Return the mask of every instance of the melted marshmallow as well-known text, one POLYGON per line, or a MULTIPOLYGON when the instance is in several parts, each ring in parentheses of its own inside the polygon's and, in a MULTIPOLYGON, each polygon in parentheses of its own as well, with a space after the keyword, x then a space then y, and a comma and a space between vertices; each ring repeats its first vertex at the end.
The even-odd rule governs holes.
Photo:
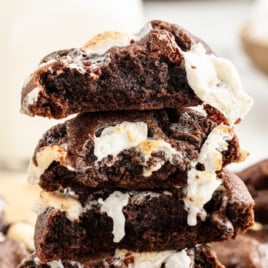
MULTIPOLYGON (((116 243, 120 242, 125 235, 125 217, 123 212, 123 208, 128 204, 131 194, 116 191, 111 194, 104 200, 101 197, 97 200, 90 200, 83 206, 76 198, 62 194, 50 193, 44 191, 41 192, 38 204, 36 206, 36 212, 39 214, 44 212, 47 208, 51 207, 59 210, 65 213, 67 218, 71 221, 78 220, 80 215, 88 210, 92 209, 94 207, 99 208, 101 213, 105 213, 112 218, 113 222, 113 232, 114 237, 113 241, 116 243)), ((159 197, 159 193, 147 191, 142 191, 135 194, 132 198, 132 202, 137 205, 141 204, 145 200, 143 199, 155 198, 159 197)), ((166 195, 172 195, 172 193, 167 191, 162 192, 166 195)))
POLYGON ((231 126, 240 119, 242 119, 252 106, 253 100, 245 93, 240 79, 236 69, 230 61, 213 55, 207 55, 205 49, 201 43, 199 43, 192 46, 191 50, 186 52, 181 52, 184 56, 187 79, 189 84, 197 96, 204 102, 218 109, 228 120, 231 126))
POLYGON ((130 252, 126 250, 116 250, 115 257, 116 258, 120 258, 124 259, 125 256, 129 256, 129 254, 132 258, 133 256, 134 262, 133 264, 129 264, 128 268, 161 268, 164 263, 166 268, 189 268, 193 267, 193 262, 190 256, 188 256, 186 250, 184 249, 180 251, 179 252, 171 250, 170 251, 152 252, 141 252, 143 253, 130 252))
POLYGON ((178 160, 182 160, 182 156, 180 152, 179 152, 168 143, 162 139, 146 139, 146 140, 140 143, 137 149, 139 151, 144 155, 145 161, 148 161, 153 153, 155 153, 160 152, 158 151, 164 152, 165 156, 164 160, 161 159, 153 165, 149 167, 144 168, 143 175, 146 176, 151 176, 153 172, 159 170, 165 162, 166 161, 168 161, 173 164, 178 160))
POLYGON ((38 214, 42 213, 47 209, 45 208, 51 207, 59 210, 66 213, 66 217, 71 221, 78 220, 80 215, 83 211, 83 208, 81 204, 76 198, 62 194, 48 193, 50 192, 41 191, 40 196, 38 203, 36 207, 36 210, 38 214))
POLYGON ((27 105, 32 105, 36 102, 37 102, 39 96, 40 90, 38 87, 36 87, 27 94, 26 101, 27 105))
POLYGON ((164 152, 165 156, 164 160, 160 159, 153 164, 152 166, 144 168, 143 176, 150 176, 153 171, 159 170, 166 161, 173 163, 182 158, 181 152, 179 152, 168 143, 162 139, 158 139, 157 137, 151 138, 147 138, 148 132, 148 127, 146 123, 142 122, 123 122, 114 126, 110 126, 104 129, 99 137, 94 137, 94 154, 97 158, 97 162, 98 161, 109 155, 116 157, 121 151, 133 148, 141 153, 144 157, 146 163, 150 158, 152 154, 160 151, 164 152))
MULTIPOLYGON (((136 192, 136 194, 131 198, 131 202, 136 205, 141 205, 144 201, 145 200, 149 201, 150 199, 155 198, 159 198, 160 194, 158 192, 146 191, 142 191, 140 192, 136 192)), ((172 196, 172 193, 168 191, 164 191, 163 194, 166 195, 172 196)))
POLYGON ((58 261, 53 261, 48 263, 48 266, 51 268, 64 268, 64 266, 62 262, 60 261, 62 260, 56 260, 58 261))
POLYGON ((102 132, 100 137, 94 137, 94 154, 99 162, 101 160, 105 157, 109 155, 115 156, 123 150, 128 149, 135 147, 140 143, 145 140, 146 140, 147 136, 148 129, 147 128, 147 124, 143 122, 125 122, 112 126, 106 127, 102 132))
POLYGON ((31 183, 36 184, 40 181, 39 180, 40 177, 53 161, 56 161, 61 163, 61 164, 66 166, 65 161, 66 156, 67 152, 63 146, 55 145, 44 146, 38 153, 37 151, 36 158, 37 164, 36 166, 32 159, 29 165, 27 175, 28 173, 28 181, 31 183))
MULTIPOLYGON (((66 217, 71 221, 78 220, 80 215, 84 212, 95 207, 99 207, 101 213, 105 213, 112 218, 113 222, 113 232, 114 237, 113 241, 116 243, 120 242, 125 235, 125 217, 123 212, 123 208, 128 204, 130 196, 128 193, 124 193, 116 191, 111 194, 104 200, 101 197, 97 200, 90 200, 83 208, 82 205, 76 198, 62 194, 44 192, 41 192, 39 202, 36 208, 37 213, 43 213, 47 208, 51 207, 59 210, 66 213, 66 217)), ((160 193, 148 191, 139 192, 132 197, 131 196, 133 204, 140 205, 145 199, 147 200, 151 198, 158 198, 160 193)), ((172 195, 172 193, 167 191, 162 192, 166 195, 172 195)))
POLYGON ((206 213, 203 207, 212 197, 213 194, 220 184, 221 184, 222 180, 217 178, 215 171, 221 170, 222 166, 222 152, 228 149, 228 145, 227 141, 232 139, 232 129, 225 125, 221 124, 213 129, 202 146, 198 159, 195 163, 192 163, 192 168, 188 171, 187 186, 185 190, 187 196, 184 198, 185 208, 188 212, 188 216, 187 221, 190 226, 193 226, 197 224, 197 215, 200 215, 203 220, 206 215, 206 213), (204 170, 196 170, 196 163, 200 163, 204 165, 204 170))
POLYGON ((86 54, 92 53, 103 54, 109 49, 114 46, 119 47, 127 46, 131 44, 131 41, 138 41, 142 39, 145 35, 147 35, 152 28, 151 24, 149 21, 139 33, 130 34, 126 33, 118 32, 104 32, 99 34, 95 36, 90 40, 83 46, 80 48, 88 53, 86 54))
POLYGON ((130 44, 132 37, 132 36, 126 33, 118 32, 104 32, 95 36, 90 40, 83 46, 80 48, 88 53, 87 54, 91 53, 104 54, 107 50, 113 46, 118 46, 120 47, 125 46, 130 44))
POLYGON ((107 215, 113 219, 113 229, 112 234, 113 232, 114 237, 113 241, 116 243, 120 242, 121 240, 125 235, 125 217, 123 212, 123 208, 128 204, 129 197, 128 193, 124 194, 118 191, 114 191, 108 198, 104 200, 100 198, 98 201, 101 205, 101 210, 100 208, 101 213, 107 213, 107 215))

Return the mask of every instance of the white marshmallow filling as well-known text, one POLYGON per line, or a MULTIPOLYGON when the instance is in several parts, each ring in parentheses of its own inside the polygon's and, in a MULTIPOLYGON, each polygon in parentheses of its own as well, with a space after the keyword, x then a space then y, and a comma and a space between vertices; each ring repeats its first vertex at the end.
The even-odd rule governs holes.
POLYGON ((221 185, 222 181, 221 179, 217 178, 216 171, 222 170, 223 161, 222 156, 222 152, 228 149, 228 141, 232 139, 233 136, 231 128, 225 125, 221 124, 212 130, 201 148, 197 161, 193 162, 191 168, 188 172, 187 185, 184 190, 186 195, 184 199, 185 208, 188 212, 188 217, 187 219, 188 225, 193 226, 197 224, 197 215, 201 216, 201 219, 205 219, 206 213, 204 209, 204 205, 211 199, 213 194, 217 188, 221 185), (197 164, 202 164, 204 168, 201 170, 197 170, 197 164))
POLYGON ((38 184, 40 180, 40 177, 50 165, 53 161, 59 162, 62 166, 67 166, 66 161, 67 152, 65 146, 63 145, 51 145, 43 147, 42 147, 39 152, 36 153, 36 158, 37 166, 34 162, 32 158, 31 160, 28 169, 27 174, 28 178, 28 182, 34 184, 38 184))
MULTIPOLYGON (((112 156, 114 161, 119 153, 123 151, 123 150, 134 149, 143 156, 144 160, 143 176, 147 177, 152 175, 153 172, 159 170, 166 161, 168 161, 175 166, 179 162, 184 161, 181 152, 179 152, 167 142, 161 139, 156 136, 151 138, 148 137, 148 127, 146 123, 142 122, 126 122, 126 121, 114 126, 110 126, 103 129, 100 136, 94 136, 94 154, 97 158, 96 162, 104 160, 105 157, 112 156), (154 163, 149 166, 147 164, 152 156, 152 153, 163 152, 165 155, 164 160, 159 158, 155 159, 154 163)), ((66 144, 61 145, 50 145, 42 147, 36 154, 36 159, 37 165, 31 160, 28 170, 28 181, 31 183, 39 183, 40 177, 54 160, 55 161, 66 167, 70 170, 76 170, 75 168, 68 165, 66 160, 67 154, 66 144)))
POLYGON ((159 170, 166 160, 175 165, 178 161, 181 162, 182 160, 182 154, 173 147, 168 143, 162 139, 158 138, 156 135, 150 139, 148 136, 148 127, 146 123, 142 122, 128 122, 126 121, 121 123, 114 126, 110 126, 104 129, 99 137, 94 136, 94 154, 97 158, 97 161, 99 161, 106 157, 110 155, 114 158, 123 150, 134 149, 140 153, 144 158, 144 167, 151 157, 152 153, 164 152, 165 156, 165 160, 158 159, 154 164, 149 167, 145 167, 143 171, 143 176, 148 176, 152 175, 152 172, 159 170))
POLYGON ((189 51, 184 52, 180 50, 184 58, 185 63, 185 67, 188 83, 191 87, 196 95, 205 103, 219 110, 227 119, 231 126, 243 118, 252 106, 253 102, 252 98, 244 91, 242 83, 235 67, 229 60, 212 55, 206 54, 206 51, 201 42, 193 45, 189 51))

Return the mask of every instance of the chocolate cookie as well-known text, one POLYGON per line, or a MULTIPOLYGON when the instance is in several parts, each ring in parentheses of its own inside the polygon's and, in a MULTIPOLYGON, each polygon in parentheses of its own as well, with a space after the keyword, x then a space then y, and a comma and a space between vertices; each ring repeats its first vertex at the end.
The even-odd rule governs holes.
POLYGON ((218 171, 224 166, 238 160, 241 156, 238 140, 232 128, 211 120, 205 115, 192 109, 184 109, 182 110, 131 111, 92 113, 84 113, 64 123, 56 126, 47 131, 36 148, 28 173, 29 181, 40 185, 45 191, 58 191, 76 195, 81 201, 85 200, 91 191, 101 189, 123 189, 138 190, 159 189, 163 190, 186 186, 190 170, 198 170, 200 177, 204 175, 208 169, 218 171), (210 161, 214 158, 219 160, 214 163, 210 161))
POLYGON ((161 192, 108 192, 102 191, 91 194, 87 202, 83 205, 75 198, 59 195, 42 193, 40 203, 40 215, 38 216, 35 233, 35 245, 37 254, 42 263, 60 259, 69 259, 78 261, 82 259, 90 259, 107 254, 113 254, 116 248, 126 249, 134 251, 159 251, 194 247, 197 244, 223 240, 233 237, 239 232, 243 232, 253 224, 253 202, 243 182, 233 174, 227 172, 222 174, 223 183, 214 193, 212 198, 196 216, 196 225, 188 219, 193 217, 194 211, 186 211, 184 194, 182 189, 178 189, 171 192, 167 191, 161 192))
POLYGON ((74 113, 119 110, 149 110, 167 108, 182 108, 205 103, 219 110, 228 120, 232 124, 241 119, 251 106, 252 101, 243 91, 241 82, 233 65, 228 61, 211 55, 211 51, 206 44, 178 25, 160 21, 150 21, 139 34, 130 35, 119 33, 105 33, 97 36, 81 48, 61 50, 50 54, 44 58, 35 72, 29 76, 23 88, 21 102, 22 112, 32 116, 37 115, 56 118, 62 118, 74 113))
POLYGON ((217 257, 208 245, 198 245, 191 249, 185 249, 180 251, 176 251, 152 252, 154 253, 146 252, 140 253, 136 252, 132 252, 125 250, 117 250, 113 256, 108 256, 91 260, 86 262, 62 261, 55 261, 45 264, 41 264, 40 261, 36 255, 32 255, 29 259, 23 262, 18 268, 48 268, 53 267, 76 268, 120 268, 143 267, 166 268, 173 268, 177 267, 190 268, 224 268, 217 259, 217 257))

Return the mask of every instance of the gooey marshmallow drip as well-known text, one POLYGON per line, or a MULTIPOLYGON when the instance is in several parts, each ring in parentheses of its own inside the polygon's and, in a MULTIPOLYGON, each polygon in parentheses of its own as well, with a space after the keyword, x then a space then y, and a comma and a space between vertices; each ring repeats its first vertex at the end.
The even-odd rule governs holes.
POLYGON ((188 171, 187 186, 185 189, 186 197, 184 198, 185 208, 188 212, 188 217, 187 219, 188 225, 193 226, 197 224, 197 215, 200 215, 204 220, 206 213, 204 209, 204 205, 211 199, 213 194, 218 187, 222 182, 222 180, 217 178, 215 171, 221 170, 222 166, 222 152, 228 149, 228 145, 227 141, 231 140, 232 136, 232 129, 225 125, 221 124, 212 130, 202 147, 197 161, 192 163, 192 168, 188 171), (204 165, 204 170, 199 170, 195 167, 198 163, 204 165))
MULTIPOLYGON (((197 96, 205 103, 219 110, 226 118, 230 126, 232 126, 246 115, 254 101, 245 93, 240 79, 236 69, 232 63, 225 59, 211 55, 206 54, 206 50, 200 42, 191 47, 189 51, 185 52, 181 51, 184 58, 187 78, 189 84, 197 96)), ((192 164, 192 168, 188 171, 187 188, 185 189, 186 195, 184 200, 186 209, 188 212, 188 224, 193 226, 197 224, 197 215, 201 215, 201 218, 205 218, 206 213, 203 207, 211 198, 214 192, 221 183, 217 177, 215 171, 222 169, 222 156, 221 152, 227 150, 228 146, 227 141, 232 138, 231 129, 224 125, 220 125, 214 129, 207 139, 202 148, 197 162, 192 164), (203 171, 197 170, 195 165, 200 162, 204 167, 203 171)))
POLYGON ((113 219, 113 229, 112 234, 113 232, 114 237, 113 241, 116 243, 120 242, 121 240, 125 235, 125 217, 123 212, 123 208, 128 204, 129 196, 127 193, 125 194, 119 191, 115 191, 106 199, 104 201, 100 198, 98 201, 99 204, 101 204, 101 210, 100 208, 101 213, 107 213, 107 215, 113 219))
MULTIPOLYGON (((165 153, 165 157, 171 164, 176 159, 182 160, 182 156, 180 152, 179 152, 168 143, 162 139, 157 138, 159 137, 148 138, 148 127, 146 123, 142 122, 122 122, 122 123, 112 126, 107 127, 104 129, 99 137, 94 136, 94 154, 97 158, 97 162, 101 160, 109 155, 116 157, 121 151, 133 148, 139 152, 144 156, 145 164, 150 158, 153 153, 161 151, 165 153)), ((153 171, 159 170, 164 163, 164 160, 159 159, 155 164, 149 167, 144 168, 143 175, 146 176, 150 176, 153 171)))
POLYGON ((204 103, 208 104, 217 109, 226 117, 230 125, 232 125, 244 117, 251 107, 253 103, 253 101, 244 91, 240 78, 236 69, 232 63, 229 60, 211 55, 206 54, 205 49, 201 43, 194 44, 188 52, 182 52, 185 62, 185 66, 187 78, 189 84, 195 93, 204 103))

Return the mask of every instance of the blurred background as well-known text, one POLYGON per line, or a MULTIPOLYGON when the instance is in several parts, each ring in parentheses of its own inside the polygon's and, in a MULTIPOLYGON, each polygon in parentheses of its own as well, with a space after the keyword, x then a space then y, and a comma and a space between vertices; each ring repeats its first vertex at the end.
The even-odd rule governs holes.
POLYGON ((268 24, 268 0, 255 1, 243 0, 234 0, 226 1, 214 0, 206 1, 198 0, 178 1, 107 0, 45 0, 11 0, 7 1, 1 0, 0 19, 0 120, 1 125, 0 138, 0 175, 12 171, 24 175, 27 169, 28 162, 38 141, 47 128, 59 122, 42 118, 33 118, 20 114, 20 96, 21 88, 25 79, 35 68, 42 57, 53 50, 81 46, 94 35, 102 31, 111 30, 137 32, 147 20, 160 19, 179 24, 204 40, 210 45, 216 54, 229 59, 235 64, 240 74, 245 88, 256 101, 253 108, 236 130, 241 141, 241 145, 251 153, 247 161, 241 167, 268 157, 268 75, 268 24))

